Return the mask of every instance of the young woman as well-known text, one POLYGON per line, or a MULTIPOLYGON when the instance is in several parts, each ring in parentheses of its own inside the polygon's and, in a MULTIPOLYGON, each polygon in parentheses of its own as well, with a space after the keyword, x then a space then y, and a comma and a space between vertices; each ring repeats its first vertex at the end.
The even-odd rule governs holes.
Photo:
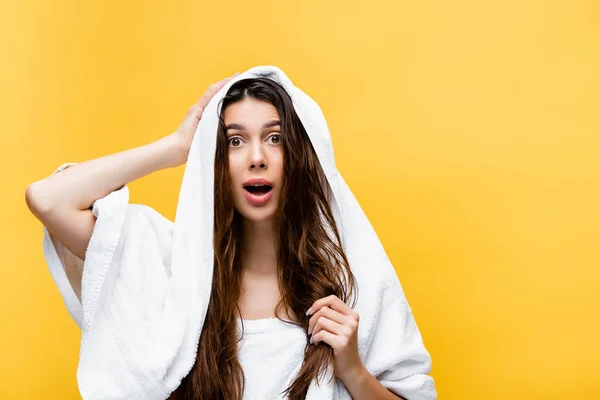
MULTIPOLYGON (((212 128, 200 128, 206 108, 219 92, 214 151, 209 144, 205 154, 214 154, 213 214, 212 241, 214 260, 211 282, 192 365, 179 374, 180 384, 165 384, 160 393, 170 393, 169 399, 313 398, 358 399, 436 399, 430 360, 395 276, 375 266, 367 273, 353 264, 360 264, 360 252, 347 247, 353 235, 348 234, 345 249, 339 224, 343 221, 332 205, 346 212, 344 203, 354 199, 342 189, 332 188, 331 170, 327 163, 328 135, 312 133, 324 128, 308 116, 316 113, 292 87, 280 70, 273 67, 256 67, 232 83, 230 77, 211 86, 189 113, 175 133, 153 144, 79 164, 31 185, 27 192, 27 204, 47 229, 49 239, 72 288, 81 302, 83 272, 96 222, 95 201, 156 170, 198 161, 191 148, 211 142, 211 138, 195 137, 212 128), (335 383, 320 390, 320 379, 331 368, 335 383), (385 345, 389 338, 398 338, 397 344, 385 345), (303 112, 308 131, 297 112, 303 112), (360 297, 364 291, 373 301, 360 297), (400 321, 395 326, 389 319, 400 321)), ((156 255, 168 260, 177 235, 170 226, 163 229, 167 251, 156 255)), ((133 228, 120 228, 119 245, 125 246, 123 237, 136 235, 133 228)), ((139 398, 161 398, 140 390, 128 392, 139 398)), ((366 231, 364 245, 379 249, 366 231)), ((115 395, 99 394, 95 388, 94 398, 121 398, 115 395)), ((155 225, 169 224, 159 217, 151 217, 155 225)), ((146 364, 129 370, 140 375, 146 364)), ((128 259, 114 251, 109 258, 128 259)), ((57 268, 50 267, 60 287, 57 268)), ((390 262, 373 256, 373 263, 390 262)), ((46 256, 51 266, 55 253, 46 256)), ((364 230, 368 222, 359 219, 364 230)), ((160 265, 169 270, 169 262, 160 265)), ((76 320, 78 311, 70 311, 76 320)), ((122 349, 121 354, 134 354, 122 349)))

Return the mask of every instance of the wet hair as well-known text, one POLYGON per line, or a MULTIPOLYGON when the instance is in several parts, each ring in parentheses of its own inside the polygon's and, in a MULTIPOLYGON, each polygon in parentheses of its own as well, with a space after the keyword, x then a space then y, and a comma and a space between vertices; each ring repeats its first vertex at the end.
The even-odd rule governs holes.
MULTIPOLYGON (((211 295, 194 365, 170 399, 225 399, 230 400, 241 399, 244 391, 244 372, 237 358, 238 345, 237 316, 241 314, 238 301, 241 292, 242 274, 241 261, 242 217, 234 206, 229 170, 227 138, 223 114, 229 105, 247 98, 270 102, 279 112, 283 153, 283 178, 280 204, 275 216, 278 285, 282 296, 276 306, 276 316, 280 309, 290 310, 301 320, 292 322, 307 331, 310 317, 304 313, 317 299, 334 294, 347 304, 357 291, 355 280, 350 268, 331 209, 332 192, 309 137, 294 108, 292 100, 286 91, 274 80, 262 78, 243 79, 232 85, 223 99, 219 119, 214 168, 214 268, 211 295)), ((328 365, 333 366, 333 349, 324 342, 318 346, 307 344, 302 365, 294 380, 284 392, 289 399, 304 399, 312 380, 321 378, 328 365)))

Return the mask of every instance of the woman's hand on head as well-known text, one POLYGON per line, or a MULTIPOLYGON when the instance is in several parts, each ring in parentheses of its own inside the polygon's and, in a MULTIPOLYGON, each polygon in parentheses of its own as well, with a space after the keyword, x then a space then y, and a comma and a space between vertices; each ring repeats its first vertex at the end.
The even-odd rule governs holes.
POLYGON ((186 115, 183 121, 178 128, 172 135, 174 137, 177 144, 177 148, 180 153, 180 164, 186 164, 192 141, 198 124, 202 116, 204 109, 216 93, 230 80, 239 74, 239 72, 229 77, 223 79, 209 86, 198 102, 191 106, 186 115))

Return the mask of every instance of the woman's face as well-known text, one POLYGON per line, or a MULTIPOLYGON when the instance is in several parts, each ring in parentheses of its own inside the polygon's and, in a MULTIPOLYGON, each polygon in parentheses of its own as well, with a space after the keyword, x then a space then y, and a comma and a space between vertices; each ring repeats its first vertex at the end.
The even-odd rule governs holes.
POLYGON ((249 98, 228 105, 223 115, 226 128, 229 164, 229 170, 235 209, 246 219, 253 222, 267 221, 272 218, 279 206, 281 193, 283 169, 283 150, 278 110, 270 102, 249 98), (263 185, 248 187, 256 179, 263 179, 267 182, 258 182, 254 185, 263 185))

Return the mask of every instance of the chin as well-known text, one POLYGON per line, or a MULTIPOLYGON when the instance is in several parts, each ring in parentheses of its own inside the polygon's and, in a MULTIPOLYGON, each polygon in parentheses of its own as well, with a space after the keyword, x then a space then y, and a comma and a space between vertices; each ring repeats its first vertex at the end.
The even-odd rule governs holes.
POLYGON ((239 213, 240 213, 242 217, 250 222, 257 223, 267 222, 273 219, 275 215, 275 209, 272 207, 266 207, 261 209, 257 208, 253 209, 248 209, 248 207, 237 208, 239 213))

